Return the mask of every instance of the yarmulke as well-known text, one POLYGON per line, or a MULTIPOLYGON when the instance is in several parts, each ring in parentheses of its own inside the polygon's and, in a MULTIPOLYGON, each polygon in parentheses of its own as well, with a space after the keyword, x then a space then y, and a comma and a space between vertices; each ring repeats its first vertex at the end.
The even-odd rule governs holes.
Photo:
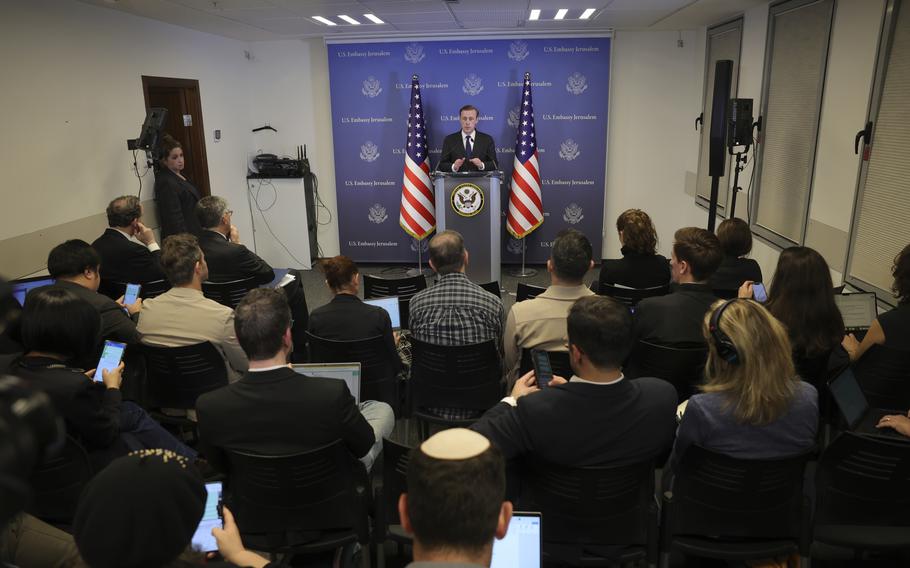
POLYGON ((490 447, 490 441, 482 435, 474 431, 462 428, 455 428, 442 431, 432 436, 421 444, 420 450, 429 457, 442 460, 463 460, 475 457, 481 454, 490 447))
POLYGON ((73 534, 81 556, 91 568, 158 568, 176 559, 188 546, 204 511, 207 493, 201 475, 186 458, 167 450, 140 450, 115 460, 92 479, 82 494, 73 524, 73 534))

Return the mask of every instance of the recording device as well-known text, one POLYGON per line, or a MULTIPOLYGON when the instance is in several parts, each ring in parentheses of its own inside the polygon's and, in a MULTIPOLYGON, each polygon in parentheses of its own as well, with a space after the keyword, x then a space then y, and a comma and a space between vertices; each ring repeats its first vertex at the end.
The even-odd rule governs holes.
POLYGON ((752 112, 753 106, 753 99, 739 98, 729 99, 728 110, 728 119, 727 144, 731 155, 735 153, 733 149, 738 146, 746 146, 743 152, 747 152, 752 143, 753 116, 752 112))
POLYGON ((544 389, 548 387, 550 381, 554 376, 548 352, 541 350, 531 349, 531 358, 537 384, 540 389, 544 389))
POLYGON ((303 146, 297 146, 297 159, 287 158, 280 158, 274 154, 260 154, 255 157, 250 165, 250 169, 253 174, 251 177, 267 178, 301 178, 310 173, 309 163, 304 153, 303 146))
POLYGON ((131 305, 135 303, 138 298, 141 288, 141 284, 135 284, 131 283, 127 284, 123 302, 126 305, 131 305))
POLYGON ((143 150, 154 153, 157 152, 158 140, 164 128, 168 112, 166 108, 155 107, 147 109, 147 113, 138 138, 134 139, 127 139, 128 150, 143 150))
POLYGON ((93 377, 94 382, 103 382, 103 370, 111 371, 119 366, 122 359, 126 344, 109 340, 106 340, 103 349, 102 354, 96 367, 96 371, 93 377))
POLYGON ((759 282, 755 282, 752 286, 753 294, 754 299, 759 302, 762 303, 766 302, 768 298, 766 289, 763 284, 759 282))

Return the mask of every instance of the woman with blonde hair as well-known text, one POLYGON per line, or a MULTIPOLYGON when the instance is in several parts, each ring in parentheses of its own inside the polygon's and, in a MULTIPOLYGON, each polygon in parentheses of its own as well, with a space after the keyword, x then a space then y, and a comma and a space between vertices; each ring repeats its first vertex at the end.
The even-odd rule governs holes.
POLYGON ((705 317, 703 331, 709 350, 702 393, 690 397, 677 432, 677 438, 668 465, 671 469, 676 466, 689 446, 696 445, 737 458, 750 459, 765 459, 798 454, 814 446, 818 424, 818 395, 814 386, 800 380, 795 371, 787 330, 765 308, 751 300, 735 299, 715 303, 705 317))
POLYGON ((658 287, 668 285, 671 276, 668 259, 657 253, 658 240, 656 230, 648 214, 640 209, 628 209, 618 216, 616 224, 623 257, 619 259, 605 259, 602 263, 598 281, 602 290, 603 284, 618 285, 637 289, 658 287))

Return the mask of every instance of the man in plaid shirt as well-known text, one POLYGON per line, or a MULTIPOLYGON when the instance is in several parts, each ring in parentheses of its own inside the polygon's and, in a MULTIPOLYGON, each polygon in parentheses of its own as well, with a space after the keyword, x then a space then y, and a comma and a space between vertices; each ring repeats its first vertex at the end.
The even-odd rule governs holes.
MULTIPOLYGON (((430 266, 437 274, 436 284, 414 296, 410 303, 409 327, 411 335, 418 340, 438 345, 455 346, 484 342, 493 339, 501 351, 504 310, 501 299, 478 286, 467 278, 465 271, 469 258, 462 236, 457 231, 443 231, 433 237, 429 244, 430 266)), ((432 409, 449 419, 469 418, 478 416, 483 413, 458 409, 432 409)))

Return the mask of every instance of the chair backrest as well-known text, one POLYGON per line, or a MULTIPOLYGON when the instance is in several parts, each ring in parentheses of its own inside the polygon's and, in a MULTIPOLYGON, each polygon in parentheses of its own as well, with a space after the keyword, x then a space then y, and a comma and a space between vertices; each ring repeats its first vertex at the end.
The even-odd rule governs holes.
POLYGON ((536 286, 519 282, 517 285, 516 296, 516 302, 520 302, 526 300, 535 298, 539 295, 546 291, 545 287, 536 286))
POLYGON ((314 363, 357 362, 361 363, 361 400, 378 400, 390 404, 398 412, 398 395, 396 373, 396 362, 389 358, 398 354, 390 354, 384 338, 380 336, 359 340, 345 341, 322 338, 306 332, 309 347, 310 361, 314 363))
POLYGON ((706 346, 695 346, 675 347, 659 345, 639 340, 633 348, 626 365, 623 370, 628 378, 651 377, 659 378, 669 382, 676 388, 679 402, 685 400, 695 393, 696 387, 703 380, 703 371, 708 351, 706 346))
MULTIPOLYGON (((548 351, 550 362, 554 375, 560 376, 568 380, 574 374, 570 364, 568 352, 554 351, 548 351)), ((521 354, 519 377, 533 369, 533 364, 531 358, 531 349, 527 349, 523 348, 521 354)))
POLYGON ((906 513, 910 505, 910 443, 898 439, 888 440, 844 432, 833 441, 822 454, 816 472, 816 501, 815 524, 819 525, 826 524, 868 526, 910 526, 910 517, 906 513))
POLYGON ((910 407, 910 351, 904 351, 886 347, 882 345, 874 345, 854 364, 854 370, 861 387, 867 398, 871 407, 904 409, 910 407))
MULTIPOLYGON (((143 283, 140 292, 139 297, 144 300, 156 297, 161 294, 169 290, 171 287, 170 283, 164 279, 143 283)), ((115 300, 124 294, 128 283, 124 282, 102 279, 99 287, 98 292, 115 300)))
POLYGON ((411 337, 412 358, 410 388, 413 408, 442 407, 485 410, 493 406, 502 396, 503 386, 501 382, 501 364, 498 351, 493 341, 461 346, 440 346, 417 340, 411 337))
POLYGON ((226 487, 229 505, 237 521, 241 534, 269 534, 300 530, 325 530, 354 528, 366 525, 366 512, 363 506, 368 485, 366 471, 362 463, 355 459, 345 447, 341 439, 307 452, 281 456, 267 456, 227 450, 228 469, 226 487))
POLYGON ((407 329, 409 325, 409 304, 412 297, 419 292, 427 288, 426 278, 421 274, 410 277, 395 279, 390 279, 369 275, 363 275, 364 291, 364 299, 393 296, 399 296, 400 325, 402 329, 407 329))
POLYGON ((538 509, 546 521, 543 525, 543 543, 586 545, 647 545, 649 533, 656 540, 656 505, 654 501, 654 463, 650 461, 628 465, 573 468, 527 459, 520 507, 538 509))
POLYGON ((501 298, 501 291, 499 281, 494 281, 490 282, 484 283, 478 285, 483 289, 500 298, 501 298))
POLYGON ((209 282, 207 281, 202 283, 203 294, 208 298, 233 309, 238 305, 249 291, 257 287, 255 276, 242 279, 223 282, 209 282))
POLYGON ((47 522, 69 524, 73 519, 82 491, 93 475, 93 469, 85 448, 73 436, 67 435, 65 443, 59 454, 43 462, 31 475, 29 481, 33 491, 33 500, 27 510, 30 514, 47 522))
POLYGON ((601 283, 598 288, 597 293, 600 295, 611 297, 629 306, 635 306, 641 300, 645 298, 665 295, 669 293, 669 284, 650 288, 637 289, 620 287, 606 283, 601 283))
POLYGON ((717 298, 726 300, 731 299, 737 298, 739 292, 738 288, 728 289, 714 288, 713 293, 717 298))
POLYGON ((385 527, 389 525, 400 524, 400 520, 397 506, 400 495, 407 491, 407 472, 411 448, 385 437, 383 441, 383 484, 382 488, 383 496, 382 502, 377 504, 381 511, 381 526, 385 527))
POLYGON ((675 472, 671 498, 665 498, 664 522, 661 529, 666 539, 676 535, 707 535, 720 537, 770 539, 799 539, 803 536, 808 513, 803 491, 805 465, 813 452, 809 451, 796 456, 763 460, 738 459, 695 446, 690 446, 686 450, 675 472))
POLYGON ((222 355, 209 341, 181 347, 161 347, 142 344, 142 350, 146 358, 147 380, 147 392, 149 406, 157 408, 167 408, 190 409, 195 408, 196 399, 200 395, 228 384, 227 370, 222 355))

